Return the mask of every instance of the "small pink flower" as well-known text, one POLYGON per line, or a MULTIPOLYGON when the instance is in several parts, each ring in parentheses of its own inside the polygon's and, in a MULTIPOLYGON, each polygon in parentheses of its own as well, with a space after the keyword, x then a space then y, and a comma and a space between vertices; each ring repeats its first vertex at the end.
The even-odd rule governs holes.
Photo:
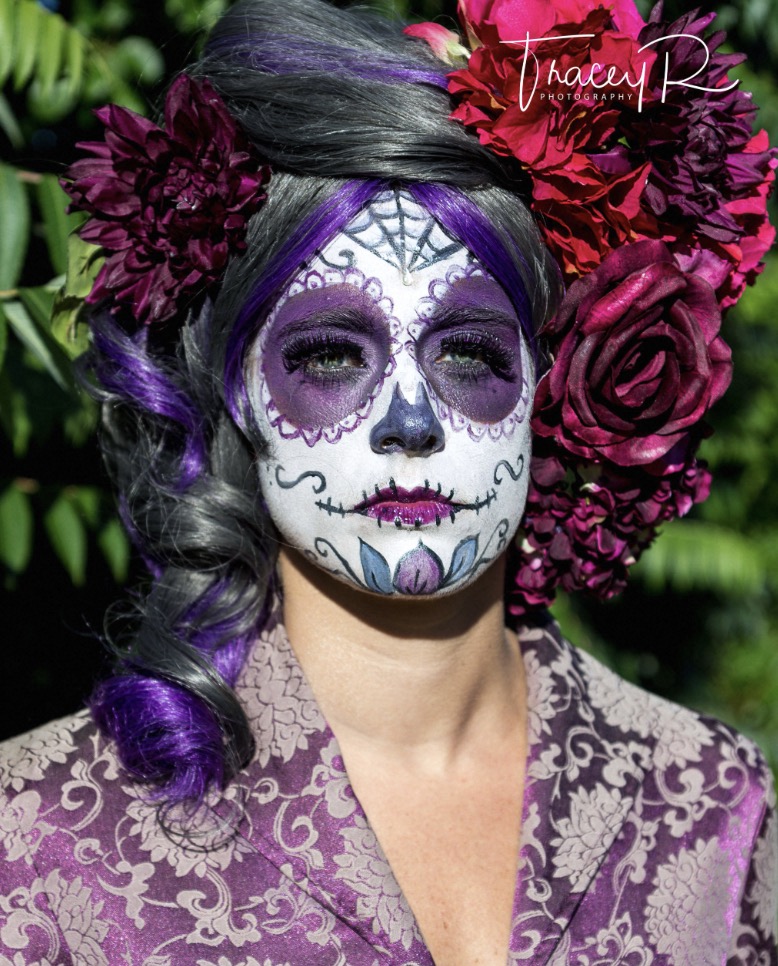
POLYGON ((447 65, 453 66, 467 60, 469 52, 461 43, 459 35, 439 24, 430 22, 406 26, 403 31, 406 35, 418 38, 427 42, 435 56, 447 65))

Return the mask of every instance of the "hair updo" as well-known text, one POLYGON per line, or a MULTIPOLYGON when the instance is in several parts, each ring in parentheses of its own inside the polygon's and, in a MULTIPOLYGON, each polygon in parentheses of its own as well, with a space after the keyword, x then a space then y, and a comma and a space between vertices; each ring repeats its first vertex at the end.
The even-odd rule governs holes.
POLYGON ((246 253, 230 262, 217 297, 190 313, 173 335, 169 327, 128 333, 108 310, 94 313, 91 364, 103 410, 102 447, 118 490, 121 515, 152 577, 135 601, 128 621, 114 627, 116 674, 99 685, 91 704, 97 724, 115 741, 122 763, 132 777, 153 787, 167 801, 200 800, 210 785, 221 785, 249 761, 254 747, 248 721, 231 687, 266 616, 274 579, 277 540, 264 508, 254 463, 266 445, 255 430, 243 381, 244 357, 259 326, 301 264, 342 229, 375 194, 389 186, 403 186, 502 283, 530 336, 553 308, 558 289, 557 273, 521 198, 525 183, 512 163, 497 157, 450 117, 445 71, 425 44, 403 35, 401 27, 363 9, 341 10, 319 0, 241 0, 218 22, 192 75, 209 79, 272 170, 267 201, 249 225, 246 253))

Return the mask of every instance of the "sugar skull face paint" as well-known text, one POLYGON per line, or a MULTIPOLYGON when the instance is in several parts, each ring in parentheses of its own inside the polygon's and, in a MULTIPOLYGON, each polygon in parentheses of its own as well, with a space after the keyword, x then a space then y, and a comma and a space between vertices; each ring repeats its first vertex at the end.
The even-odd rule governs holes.
POLYGON ((444 595, 467 585, 502 552, 517 527, 525 505, 530 448, 529 417, 533 386, 532 366, 515 310, 500 286, 477 261, 405 192, 383 192, 298 274, 271 313, 248 358, 247 382, 256 419, 270 447, 260 467, 263 491, 272 517, 285 540, 331 574, 365 590, 382 595, 444 595))

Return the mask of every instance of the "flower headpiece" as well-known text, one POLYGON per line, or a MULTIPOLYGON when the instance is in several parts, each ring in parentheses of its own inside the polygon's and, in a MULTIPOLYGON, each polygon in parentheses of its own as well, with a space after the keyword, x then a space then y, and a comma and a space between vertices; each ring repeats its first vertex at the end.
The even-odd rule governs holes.
POLYGON ((136 321, 148 324, 171 319, 190 300, 221 280, 230 256, 245 249, 246 222, 267 200, 263 187, 271 174, 210 84, 182 75, 170 86, 165 105, 165 129, 127 109, 111 105, 96 112, 105 127, 105 141, 78 144, 95 155, 74 162, 62 186, 73 200, 73 207, 91 216, 79 233, 84 240, 102 246, 107 256, 87 301, 93 304, 110 297, 116 306, 129 305, 136 321))
POLYGON ((454 119, 469 127, 494 153, 515 159, 529 178, 536 222, 569 287, 560 308, 542 332, 553 364, 538 382, 532 424, 535 442, 527 509, 516 543, 514 614, 552 601, 557 587, 588 590, 606 598, 624 588, 627 570, 656 535, 658 525, 684 513, 708 496, 711 475, 694 454, 707 429, 703 417, 725 391, 731 378, 730 351, 720 335, 721 310, 733 305, 759 272, 775 233, 767 221, 766 202, 777 162, 764 131, 751 135, 756 109, 749 96, 729 82, 725 73, 744 58, 716 53, 724 32, 703 36, 715 15, 686 14, 675 22, 663 22, 660 3, 645 24, 630 0, 606 0, 595 7, 587 0, 459 0, 458 13, 470 54, 457 34, 433 23, 411 26, 405 32, 428 42, 437 56, 455 68, 448 76, 454 119))
MULTIPOLYGON (((683 514, 709 494, 710 474, 695 453, 707 430, 704 415, 726 390, 731 376, 730 350, 719 334, 722 310, 735 303, 758 272, 775 233, 767 221, 766 202, 778 161, 764 131, 751 135, 756 106, 725 75, 742 57, 717 53, 725 34, 703 37, 714 16, 689 13, 673 23, 661 21, 661 2, 645 24, 630 0, 482 0, 458 0, 462 36, 431 23, 405 28, 451 67, 447 86, 455 104, 451 118, 473 130, 485 146, 522 167, 531 185, 530 209, 568 287, 560 308, 542 332, 552 365, 538 382, 532 425, 535 440, 527 507, 514 549, 515 593, 509 607, 516 613, 552 602, 556 589, 586 589, 606 598, 622 589, 628 568, 655 537, 659 524, 683 514)), ((106 128, 106 142, 84 144, 95 157, 75 162, 64 185, 77 207, 90 213, 80 236, 103 247, 107 256, 88 301, 112 300, 144 324, 168 319, 222 278, 229 256, 244 249, 247 220, 263 204, 269 172, 210 85, 182 75, 171 87, 165 107, 166 131, 122 108, 108 107, 97 113, 106 128)))

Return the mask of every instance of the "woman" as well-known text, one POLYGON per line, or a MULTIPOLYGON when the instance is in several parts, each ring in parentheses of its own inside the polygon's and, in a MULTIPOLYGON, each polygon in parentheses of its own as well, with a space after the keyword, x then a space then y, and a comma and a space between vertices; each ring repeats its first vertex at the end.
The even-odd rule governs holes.
MULTIPOLYGON (((668 704, 623 682, 565 641, 541 609, 557 586, 588 586, 607 595, 667 519, 704 497, 708 479, 695 455, 702 419, 730 380, 729 351, 718 333, 721 307, 735 300, 756 271, 769 240, 764 209, 774 158, 747 129, 750 109, 732 92, 711 97, 711 111, 730 118, 717 193, 681 191, 687 154, 651 150, 645 132, 684 110, 658 94, 657 56, 643 52, 645 116, 625 96, 637 89, 640 48, 658 32, 698 34, 705 24, 690 18, 676 31, 621 4, 608 11, 524 5, 519 25, 511 3, 462 5, 463 24, 475 53, 433 24, 411 30, 414 38, 365 13, 338 11, 314 0, 245 0, 221 19, 199 65, 172 85, 163 130, 116 107, 102 112, 107 140, 74 166, 68 191, 92 217, 81 232, 107 255, 92 292, 92 364, 104 405, 104 449, 120 490, 122 514, 154 577, 126 636, 116 676, 104 683, 85 712, 3 746, 5 879, 0 902, 0 945, 5 963, 775 963, 775 827, 769 772, 755 746, 720 723, 668 704), (519 104, 516 82, 555 76, 547 69, 551 55, 572 99, 519 104), (587 43, 522 59, 509 41, 585 32, 587 43), (611 99, 581 69, 606 51, 631 69, 609 75, 611 99), (516 632, 505 628, 506 551, 511 546, 509 612, 526 616, 516 632)), ((706 79, 717 89, 729 59, 716 55, 706 79)))

